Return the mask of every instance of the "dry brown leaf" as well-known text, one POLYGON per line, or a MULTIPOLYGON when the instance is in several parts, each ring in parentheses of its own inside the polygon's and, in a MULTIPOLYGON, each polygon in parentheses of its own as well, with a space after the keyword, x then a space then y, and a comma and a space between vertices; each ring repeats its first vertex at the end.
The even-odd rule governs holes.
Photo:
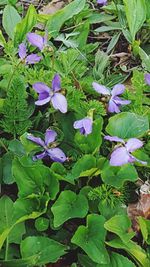
POLYGON ((56 13, 58 10, 62 9, 65 5, 69 3, 69 1, 65 0, 53 0, 52 2, 43 7, 39 11, 40 14, 46 14, 48 15, 56 13))

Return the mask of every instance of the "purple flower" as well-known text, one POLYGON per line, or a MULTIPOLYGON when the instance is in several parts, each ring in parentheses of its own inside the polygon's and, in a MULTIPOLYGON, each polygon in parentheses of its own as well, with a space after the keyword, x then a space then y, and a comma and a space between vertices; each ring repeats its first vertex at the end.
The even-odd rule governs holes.
POLYGON ((103 5, 103 6, 107 4, 107 0, 97 0, 97 4, 103 5))
POLYGON ((110 165, 113 166, 120 166, 128 163, 132 163, 136 161, 141 163, 145 165, 148 163, 143 161, 142 161, 138 159, 131 154, 133 152, 137 149, 141 148, 143 146, 143 142, 136 138, 131 138, 126 142, 122 139, 116 136, 113 137, 109 136, 105 136, 104 139, 113 142, 119 142, 123 145, 121 146, 116 148, 111 155, 110 161, 110 165))
POLYGON ((107 88, 106 87, 95 82, 92 83, 92 84, 95 91, 99 93, 99 94, 111 96, 109 97, 108 110, 111 113, 119 113, 120 111, 120 109, 119 109, 121 105, 127 105, 131 103, 131 101, 127 100, 123 100, 117 95, 121 95, 124 92, 125 88, 126 87, 122 84, 118 84, 113 87, 112 91, 111 91, 107 88))
POLYGON ((35 104, 41 106, 51 101, 52 105, 53 105, 54 109, 59 110, 63 113, 66 113, 67 111, 67 101, 65 97, 65 96, 60 93, 56 93, 61 90, 60 81, 60 76, 57 74, 56 74, 53 79, 52 82, 52 89, 48 87, 45 83, 39 82, 38 82, 32 85, 34 89, 39 95, 38 101, 35 102, 35 104))
POLYGON ((75 129, 79 129, 81 134, 82 134, 86 136, 92 132, 92 123, 93 123, 91 118, 85 117, 87 118, 84 118, 80 120, 75 121, 73 125, 73 126, 75 129))
POLYGON ((33 64, 38 63, 41 59, 43 57, 36 55, 38 54, 33 54, 33 53, 29 55, 27 55, 27 51, 26 46, 24 43, 22 43, 19 45, 19 51, 18 49, 19 58, 20 56, 21 60, 25 60, 26 64, 33 64))
POLYGON ((150 85, 150 73, 146 73, 148 74, 145 74, 145 83, 148 85, 150 85))
POLYGON ((61 149, 56 147, 54 148, 52 147, 52 143, 55 141, 57 134, 56 132, 50 129, 47 129, 45 134, 45 138, 44 142, 41 138, 33 136, 34 135, 28 134, 27 139, 37 144, 42 147, 43 147, 44 151, 40 154, 34 156, 33 159, 33 160, 42 159, 47 156, 49 156, 53 161, 57 162, 61 162, 61 163, 67 160, 67 159, 64 153, 61 149))
POLYGON ((27 36, 27 38, 30 44, 38 48, 42 51, 46 45, 47 43, 47 36, 45 36, 43 37, 35 33, 28 33, 27 36))

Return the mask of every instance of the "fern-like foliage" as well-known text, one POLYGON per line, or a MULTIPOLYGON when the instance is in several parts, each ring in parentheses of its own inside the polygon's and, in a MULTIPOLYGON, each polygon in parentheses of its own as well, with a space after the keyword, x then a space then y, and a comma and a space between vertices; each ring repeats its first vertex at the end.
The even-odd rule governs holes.
POLYGON ((8 91, 3 110, 3 118, 1 124, 2 127, 4 131, 11 134, 16 138, 17 135, 20 135, 24 133, 31 125, 31 123, 29 119, 29 114, 28 107, 26 99, 27 95, 25 86, 24 82, 20 76, 15 76, 8 91))

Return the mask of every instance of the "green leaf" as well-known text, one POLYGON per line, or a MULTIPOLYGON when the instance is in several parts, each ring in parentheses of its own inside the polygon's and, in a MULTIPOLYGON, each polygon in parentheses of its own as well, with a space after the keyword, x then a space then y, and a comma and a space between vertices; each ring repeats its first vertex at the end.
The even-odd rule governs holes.
POLYGON ((21 20, 21 18, 17 11, 13 6, 9 5, 7 5, 4 9, 2 21, 3 25, 4 28, 9 37, 12 39, 14 38, 14 34, 15 28, 18 22, 19 23, 21 20))
POLYGON ((139 48, 139 54, 142 61, 142 65, 146 70, 150 72, 150 56, 141 48, 139 48))
POLYGON ((74 0, 73 2, 67 5, 67 6, 60 10, 55 13, 56 14, 51 15, 47 23, 47 27, 48 31, 51 35, 52 37, 56 37, 60 29, 64 23, 75 15, 79 13, 83 10, 86 1, 85 0, 79 1, 81 0, 74 0))
POLYGON ((14 183, 14 177, 12 171, 12 162, 13 158, 11 153, 9 152, 5 154, 4 155, 2 159, 2 168, 3 178, 3 182, 6 184, 10 184, 14 183))
POLYGON ((90 155, 85 155, 77 161, 73 167, 71 173, 70 172, 67 176, 68 179, 78 179, 76 178, 91 176, 97 169, 96 162, 96 158, 94 156, 90 155))
MULTIPOLYGON (((13 204, 14 204, 12 200, 8 197, 7 196, 3 196, 0 200, 0 208, 1 212, 0 217, 0 239, 1 237, 1 236, 5 230, 11 228, 13 224, 13 204)), ((16 225, 8 236, 8 243, 15 243, 19 244, 21 242, 22 236, 25 232, 25 227, 23 223, 21 223, 17 225, 17 228, 16 225)))
POLYGON ((57 262, 59 258, 65 254, 66 254, 66 251, 67 247, 56 241, 46 237, 38 236, 30 236, 32 237, 28 237, 21 242, 21 254, 23 258, 29 257, 31 256, 38 255, 38 264, 42 265, 44 264, 57 262))
POLYGON ((81 134, 78 132, 75 136, 75 141, 77 145, 81 150, 82 152, 87 154, 90 153, 95 153, 100 150, 99 149, 101 145, 102 141, 101 134, 103 122, 103 120, 101 116, 100 118, 95 120, 93 123, 93 128, 92 133, 87 136, 85 136, 81 134))
POLYGON ((61 225, 66 221, 73 218, 84 218, 86 215, 88 211, 88 202, 85 196, 81 195, 82 194, 77 195, 73 192, 69 190, 68 190, 61 192, 61 193, 58 198, 53 205, 51 209, 54 216, 54 225, 55 227, 59 227, 61 225))
POLYGON ((110 264, 97 264, 92 261, 88 256, 79 254, 78 258, 80 263, 82 266, 83 267, 136 267, 134 263, 126 257, 123 256, 117 253, 113 252, 110 255, 110 264))
POLYGON ((40 217, 36 219, 35 222, 35 227, 37 230, 38 231, 44 231, 48 229, 49 225, 49 219, 48 219, 44 217, 40 217))
POLYGON ((17 259, 5 261, 0 261, 0 267, 28 267, 26 266, 31 267, 36 265, 38 260, 38 256, 32 256, 30 257, 29 257, 25 259, 17 259))
POLYGON ((113 239, 112 241, 106 242, 106 244, 114 248, 118 249, 122 249, 126 251, 129 255, 133 257, 134 260, 136 260, 138 266, 149 267, 150 265, 150 261, 147 254, 146 253, 141 247, 134 242, 130 240, 129 242, 125 243, 119 238, 115 238, 117 239, 113 239))
POLYGON ((28 154, 33 151, 37 149, 38 147, 38 145, 33 142, 32 142, 29 140, 27 138, 28 133, 26 131, 24 134, 20 136, 20 138, 22 145, 23 145, 26 152, 28 154))
POLYGON ((14 40, 15 46, 16 46, 22 42, 25 38, 27 33, 31 31, 32 31, 32 30, 35 25, 37 21, 37 13, 35 7, 32 5, 30 5, 28 10, 24 19, 16 25, 14 40))
POLYGON ((89 257, 91 259, 95 262, 101 264, 108 264, 109 262, 109 258, 105 245, 106 230, 104 228, 105 219, 102 215, 92 214, 87 216, 87 226, 82 226, 84 225, 79 226, 72 239, 71 238, 71 242, 82 248, 86 253, 89 257))
POLYGON ((114 116, 109 119, 109 122, 106 128, 107 133, 113 136, 117 136, 124 139, 127 139, 135 137, 140 137, 144 135, 147 130, 148 132, 149 126, 148 116, 140 116, 134 113, 127 112, 123 112, 114 116))
POLYGON ((127 215, 118 215, 114 216, 106 222, 105 221, 104 227, 109 231, 114 233, 120 237, 123 242, 128 243, 129 240, 132 239, 135 234, 134 232, 128 232, 131 227, 131 222, 127 215))
POLYGON ((139 218, 138 216, 138 220, 140 228, 144 241, 149 245, 150 245, 150 221, 145 219, 146 218, 144 218, 140 216, 139 218))
POLYGON ((116 33, 118 34, 114 34, 107 48, 107 53, 108 53, 114 48, 118 41, 120 37, 121 33, 116 33))
POLYGON ((4 47, 6 43, 5 39, 1 30, 0 31, 0 46, 4 47))
POLYGON ((114 167, 109 165, 103 169, 101 174, 102 178, 105 183, 113 186, 118 188, 122 187, 125 181, 131 181, 133 182, 137 180, 138 178, 138 174, 134 166, 129 164, 127 164, 120 167, 114 167))
POLYGON ((23 146, 19 140, 15 139, 11 141, 10 142, 8 147, 9 151, 10 151, 19 156, 21 156, 25 154, 25 151, 23 146))
POLYGON ((125 11, 129 28, 132 37, 132 41, 136 40, 135 39, 135 36, 136 34, 140 29, 143 25, 144 22, 146 18, 146 9, 145 0, 123 0, 125 7, 125 11))

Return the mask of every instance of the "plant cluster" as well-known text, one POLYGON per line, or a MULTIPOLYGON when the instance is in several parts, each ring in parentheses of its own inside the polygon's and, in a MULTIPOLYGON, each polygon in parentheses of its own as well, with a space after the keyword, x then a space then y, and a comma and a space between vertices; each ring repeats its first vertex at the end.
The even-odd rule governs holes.
POLYGON ((0 5, 2 9, 2 28, 0 35, 1 56, 0 61, 0 114, 1 118, 0 127, 1 134, 0 141, 0 178, 1 186, 0 209, 0 266, 15 267, 49 266, 46 264, 60 264, 60 266, 82 267, 150 267, 150 257, 149 251, 150 239, 149 203, 150 195, 149 174, 150 162, 150 142, 149 138, 150 104, 149 96, 150 88, 150 57, 148 53, 149 41, 146 36, 150 27, 150 6, 146 0, 131 0, 115 1, 99 0, 95 1, 75 0, 53 14, 43 14, 37 11, 34 5, 30 4, 22 19, 21 15, 25 11, 19 1, 14 0, 2 1, 0 5), (136 216, 131 212, 133 203, 137 203, 136 210, 136 216))

